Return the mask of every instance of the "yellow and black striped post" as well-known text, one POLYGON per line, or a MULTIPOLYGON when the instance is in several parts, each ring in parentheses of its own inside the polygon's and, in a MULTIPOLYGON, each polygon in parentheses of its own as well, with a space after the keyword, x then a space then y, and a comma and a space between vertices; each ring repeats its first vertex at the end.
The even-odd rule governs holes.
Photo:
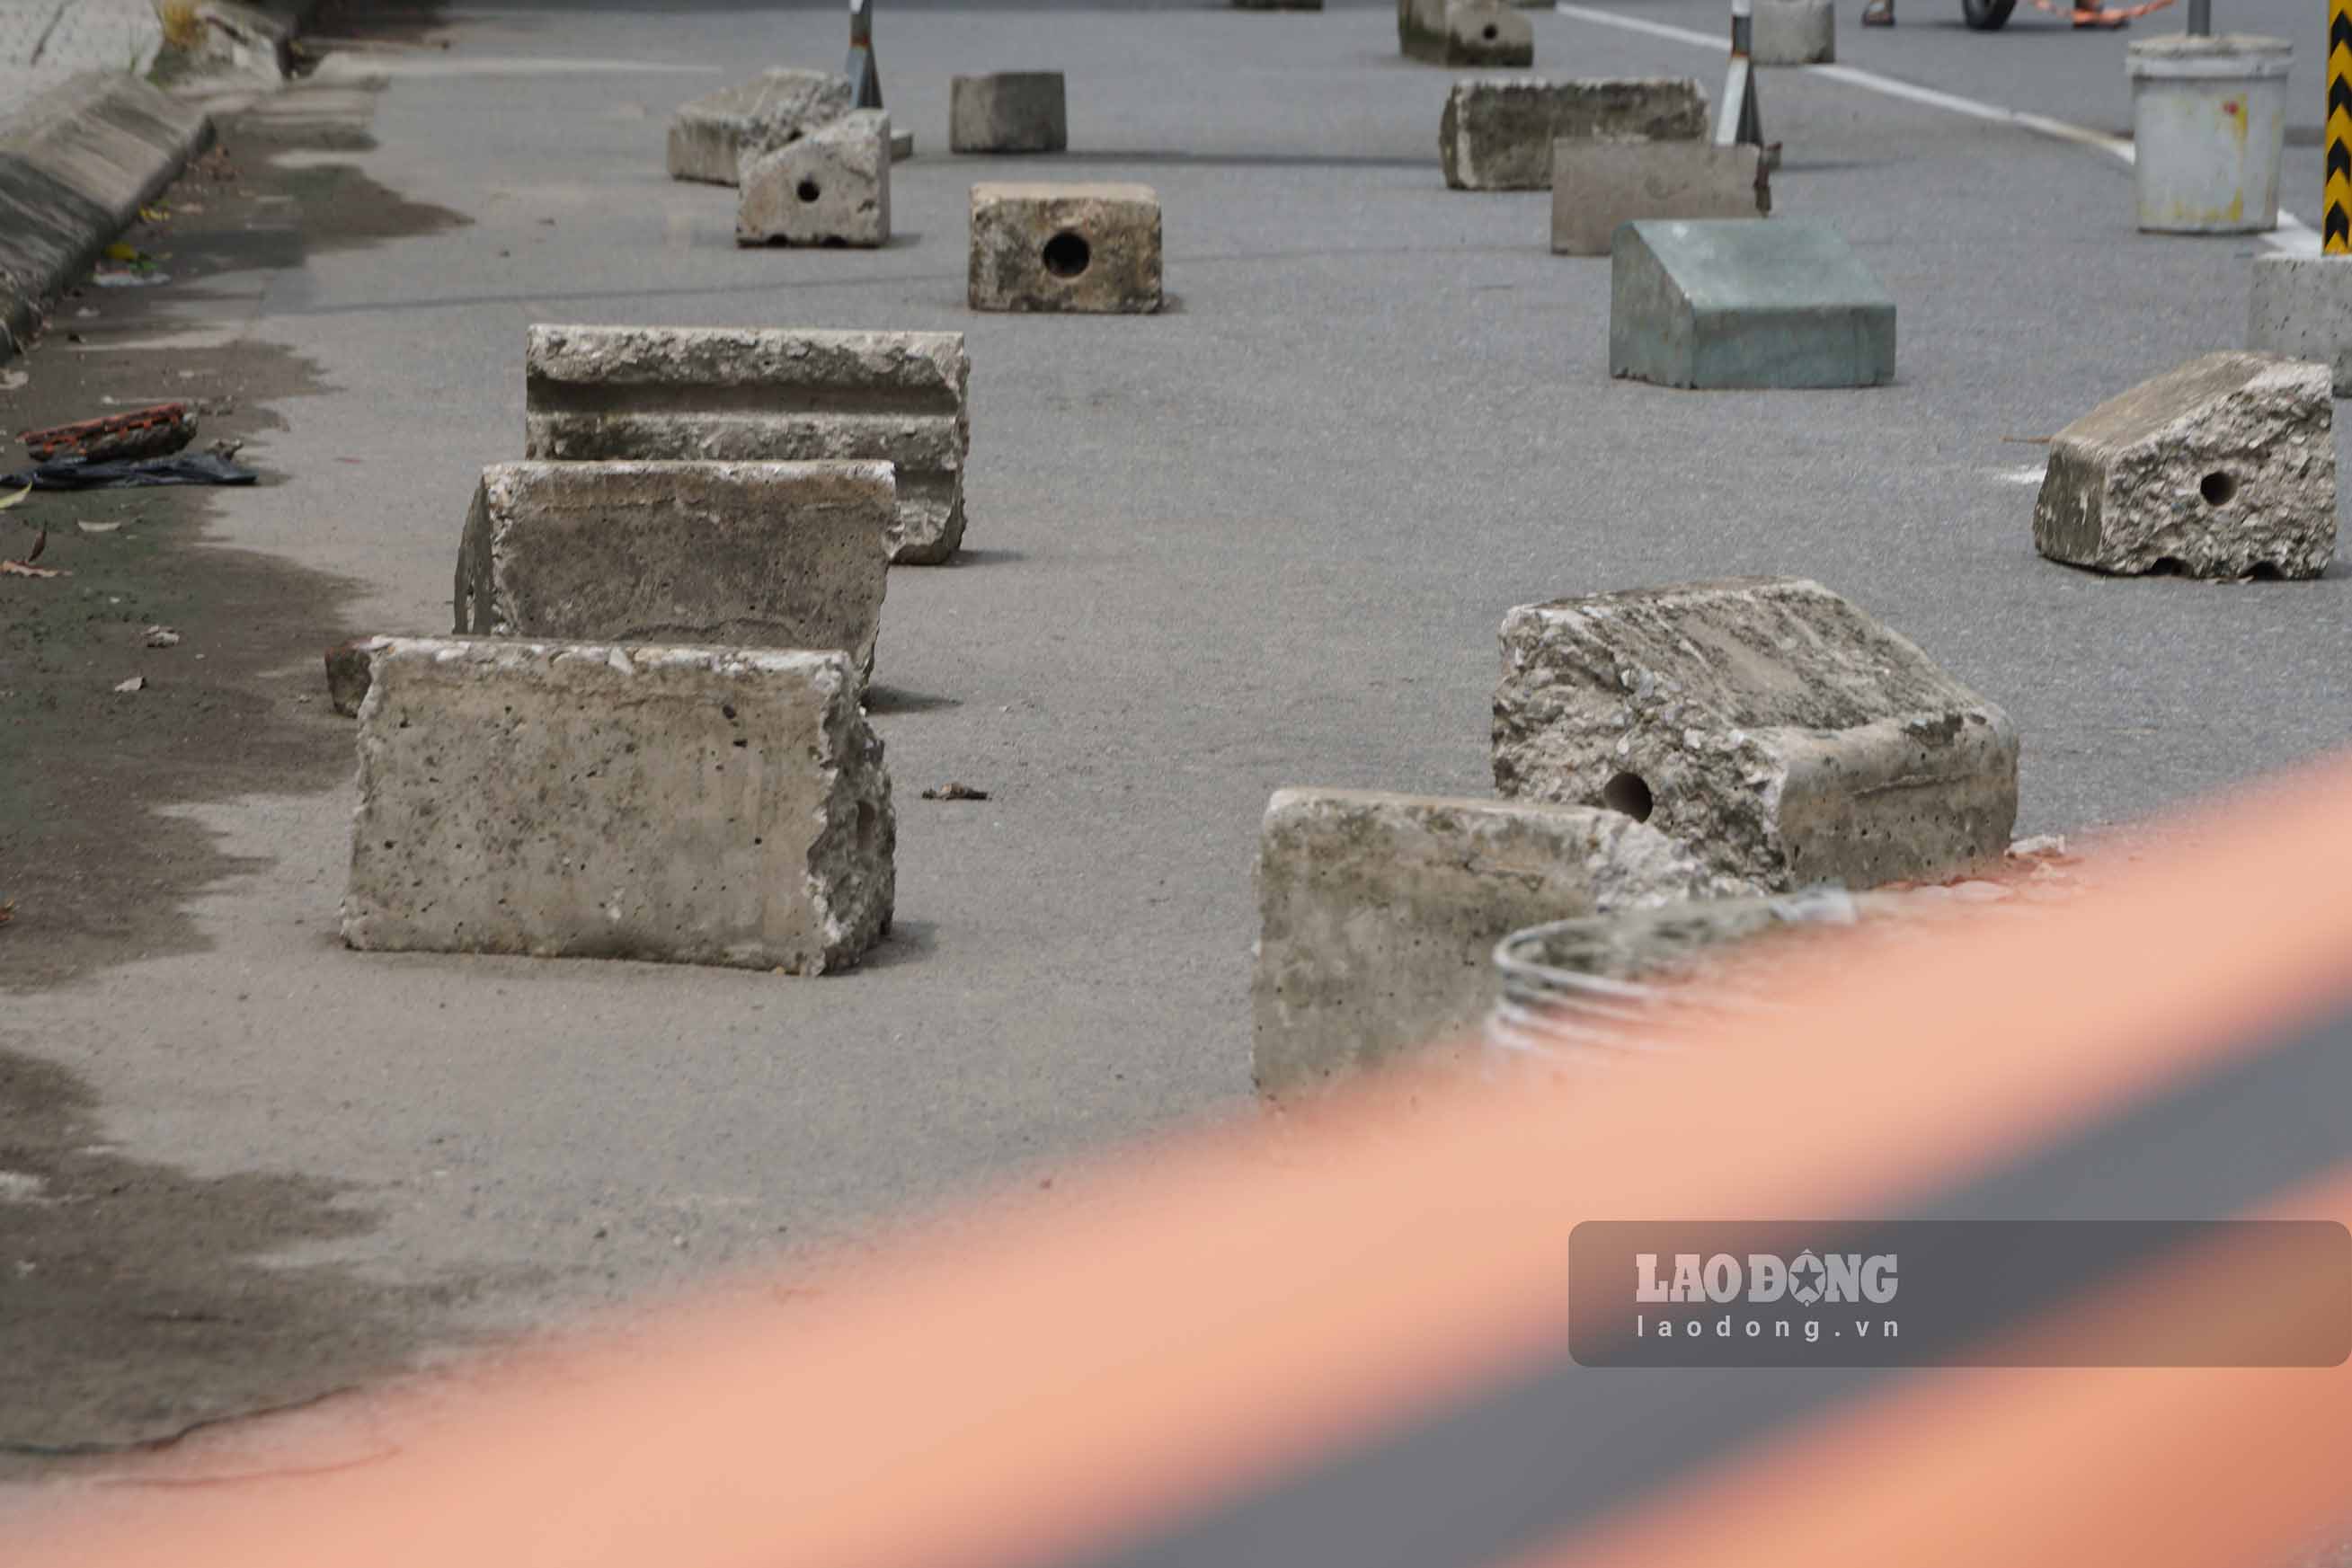
POLYGON ((2323 252, 2329 255, 2352 255, 2352 0, 2329 0, 2329 39, 2326 63, 2327 105, 2325 126, 2326 153, 2323 216, 2323 252))

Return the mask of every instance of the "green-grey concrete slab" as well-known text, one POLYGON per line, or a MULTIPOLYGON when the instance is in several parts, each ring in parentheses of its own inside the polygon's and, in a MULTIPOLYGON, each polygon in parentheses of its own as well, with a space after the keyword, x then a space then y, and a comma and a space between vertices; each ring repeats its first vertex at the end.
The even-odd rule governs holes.
POLYGON ((1688 388, 1843 388, 1885 384, 1894 379, 1896 311, 1893 299, 1831 225, 1803 220, 1640 220, 1622 225, 1613 235, 1609 366, 1612 375, 1688 388))

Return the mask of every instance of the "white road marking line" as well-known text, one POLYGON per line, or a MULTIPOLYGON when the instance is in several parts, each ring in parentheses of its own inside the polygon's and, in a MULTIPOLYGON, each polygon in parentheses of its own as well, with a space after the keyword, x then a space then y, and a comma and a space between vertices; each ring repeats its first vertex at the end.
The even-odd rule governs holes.
POLYGON ((2001 482, 2021 486, 2039 486, 2045 476, 2046 464, 2034 464, 2008 469, 1991 470, 1992 476, 2001 482))
MULTIPOLYGON (((2128 164, 2136 162, 2136 149, 2131 140, 2045 116, 2014 110, 1895 78, 1851 66, 1832 64, 1795 68, 1822 78, 1892 98, 1990 122, 2006 124, 2028 132, 2101 151, 2128 164)), ((1564 0, 1556 0, 1555 10, 1559 15, 1714 50, 1728 58, 1728 37, 1639 18, 1564 0)), ((2277 250, 2292 254, 2317 255, 2320 236, 2298 218, 2282 208, 2275 231, 2255 236, 2277 250)))

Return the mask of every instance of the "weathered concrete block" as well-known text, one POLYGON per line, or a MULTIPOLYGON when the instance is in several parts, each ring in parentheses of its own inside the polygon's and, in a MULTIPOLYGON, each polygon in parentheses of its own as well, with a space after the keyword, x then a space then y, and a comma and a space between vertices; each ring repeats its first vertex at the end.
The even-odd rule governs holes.
POLYGON ((737 228, 738 245, 788 244, 879 247, 890 238, 891 131, 886 112, 857 110, 783 147, 747 158, 743 162, 737 228))
POLYGON ((845 651, 864 674, 872 665, 898 511, 892 469, 883 462, 713 464, 709 462, 502 463, 485 469, 465 528, 455 583, 455 632, 465 634, 845 651))
POLYGON ((2332 371, 2335 396, 2352 396, 2352 257, 2331 256, 2263 256, 2253 263, 2248 343, 2252 349, 2327 364, 2332 371))
POLYGON ((742 162, 784 145, 834 120, 851 108, 852 95, 847 78, 833 73, 801 69, 774 69, 751 81, 717 90, 683 105, 675 114, 668 131, 668 168, 672 178, 737 185, 742 162))
POLYGON ((950 138, 951 153, 1015 153, 1063 152, 1067 146, 1066 81, 1062 72, 1010 72, 982 75, 958 75, 951 78, 950 138))
POLYGON ((1880 385, 1895 376, 1895 304, 1832 228, 1816 222, 1783 219, 1766 224, 1739 220, 1643 220, 1625 225, 1613 235, 1610 362, 1612 374, 1682 388, 1820 388, 1880 385))
POLYGON ((1651 218, 1763 217, 1769 210, 1769 179, 1762 150, 1753 146, 1721 147, 1701 141, 1652 141, 1561 140, 1553 146, 1551 249, 1558 254, 1597 256, 1610 254, 1614 230, 1624 222, 1651 218))
POLYGON ((1141 313, 1158 310, 1162 298, 1160 206, 1152 188, 1138 184, 979 183, 972 187, 971 200, 969 302, 974 310, 1141 313))
POLYGON ((1832 0, 1754 0, 1751 26, 1750 60, 1759 67, 1799 66, 1833 62, 1835 25, 1832 0))
POLYGON ((1756 579, 1606 594, 1516 608, 1502 624, 1502 674, 1494 706, 1494 777, 1505 797, 1612 807, 1653 825, 1722 872, 1780 891, 1828 880, 1860 889, 1899 879, 1933 880, 2005 852, 2017 807, 2018 735, 2005 714, 1935 666, 1918 648, 1816 582, 1794 579, 1756 579))
POLYGON ((2035 547, 2052 559, 2109 572, 2174 570, 2199 577, 2318 577, 2334 559, 2337 527, 2330 370, 2326 364, 2227 350, 2201 357, 2108 400, 2056 435, 2033 516, 2035 547))
POLYGON ((1517 78, 1471 78, 1454 82, 1441 119, 1441 154, 1446 183, 1452 188, 1476 190, 1538 190, 1550 188, 1553 144, 1562 139, 1695 140, 1707 132, 1706 97, 1697 82, 1689 78, 1631 78, 1553 81, 1517 78))
POLYGON ((527 456, 552 460, 772 461, 877 458, 895 465, 899 516, 890 559, 899 564, 936 564, 953 557, 964 531, 963 469, 969 446, 967 354, 961 333, 533 326, 526 354, 527 456))
POLYGON ((1408 57, 1451 67, 1523 68, 1533 64, 1533 32, 1528 19, 1503 0, 1399 0, 1399 36, 1401 51, 1408 57))
POLYGON ((1438 799, 1355 790, 1286 789, 1274 794, 1264 821, 1255 876, 1262 920, 1253 987, 1255 1079, 1262 1092, 1286 1093, 1474 1027, 1495 994, 1490 957, 1496 942, 1515 929, 1551 920, 1741 891, 1740 884, 1712 873, 1657 831, 1610 810, 1468 799, 1438 799))
POLYGON ((375 655, 373 685, 359 717, 359 806, 341 932, 352 947, 637 958, 821 973, 852 965, 888 929, 895 894, 895 821, 881 744, 861 714, 857 674, 843 653, 535 642, 397 639, 375 655))

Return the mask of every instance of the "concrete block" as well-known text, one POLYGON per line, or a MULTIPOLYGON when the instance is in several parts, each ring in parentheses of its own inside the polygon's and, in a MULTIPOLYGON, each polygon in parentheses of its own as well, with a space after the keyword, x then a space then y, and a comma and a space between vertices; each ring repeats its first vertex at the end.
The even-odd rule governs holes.
POLYGON ((848 79, 835 73, 801 69, 772 69, 749 82, 721 89, 688 102, 676 112, 668 131, 667 163, 672 178, 732 185, 739 184, 741 162, 787 144, 837 119, 853 106, 848 79))
POLYGON ((1701 141, 1646 141, 1562 140, 1554 143, 1551 249, 1558 254, 1596 256, 1610 254, 1614 232, 1622 223, 1650 218, 1759 218, 1769 212, 1769 179, 1761 149, 1751 146, 1721 147, 1701 141))
POLYGON ((1758 67, 1789 67, 1827 63, 1834 61, 1835 20, 1831 0, 1753 0, 1750 59, 1758 67))
POLYGON ((1515 929, 1551 920, 1738 891, 1655 831, 1609 810, 1485 800, 1429 798, 1355 790, 1286 789, 1274 794, 1264 821, 1255 877, 1262 922, 1253 986, 1255 1079, 1262 1092, 1285 1094, 1475 1028, 1496 994, 1490 957, 1496 942, 1515 929))
POLYGON ((459 634, 845 651, 870 672, 881 613, 897 503, 891 465, 881 462, 717 463, 664 462, 507 463, 485 468, 464 530, 455 584, 455 632, 459 634))
POLYGON ((896 469, 899 518, 890 558, 898 564, 937 564, 953 557, 964 531, 963 469, 969 447, 968 361, 961 333, 533 326, 526 354, 527 456, 548 460, 888 461, 896 469))
POLYGON ((1533 64, 1533 33, 1529 20, 1503 0, 1399 0, 1399 36, 1401 51, 1408 57, 1450 67, 1524 68, 1533 64))
POLYGON ((2055 436, 2032 520, 2036 548, 2049 559, 2108 572, 2177 571, 2203 578, 2317 577, 2334 559, 2337 527, 2330 370, 2326 364, 2249 352, 2227 351, 2205 355, 2106 401, 2055 436))
POLYGON ((911 131, 893 131, 890 141, 890 156, 893 162, 905 161, 914 154, 914 139, 911 131))
POLYGON ((1519 78, 1471 78, 1454 82, 1441 119, 1441 156, 1447 185, 1468 190, 1549 190, 1554 143, 1561 139, 1694 140, 1706 136, 1708 129, 1706 94, 1694 78, 1632 78, 1550 81, 1519 78))
POLYGON ((858 674, 843 653, 515 641, 394 639, 375 655, 373 685, 359 717, 359 798, 341 935, 353 948, 615 957, 712 964, 817 974, 851 965, 888 930, 895 894, 895 821, 881 744, 862 716, 858 674))
POLYGON ((2248 345, 2252 349, 2327 364, 2332 371, 2334 396, 2352 396, 2352 256, 2263 256, 2253 262, 2248 345))
POLYGON ((1643 220, 1622 226, 1613 235, 1610 350, 1611 374, 1684 388, 1833 388, 1885 384, 1895 371, 1895 304, 1832 227, 1816 222, 1783 219, 1766 224, 1739 220, 1643 220))
POLYGON ((748 157, 743 162, 737 228, 738 245, 785 244, 879 247, 889 240, 891 134, 887 115, 881 110, 856 110, 779 149, 748 157))
POLYGON ((1502 675, 1494 704, 1494 778, 1505 798, 1611 807, 1657 828, 1721 872, 1779 891, 1826 881, 1863 889, 1897 879, 1935 880, 2005 852, 2016 810, 2018 735, 2006 715, 1933 664, 1918 648, 1816 582, 1795 579, 1756 579, 1612 593, 1517 608, 1502 624, 1502 675))
POLYGON ((1036 183, 982 183, 972 186, 971 200, 969 304, 976 310, 1140 313, 1158 310, 1162 299, 1161 224, 1159 197, 1150 187, 1137 184, 1036 183))
POLYGON ((1067 146, 1066 85, 1062 72, 1012 72, 980 75, 957 75, 950 78, 950 152, 957 153, 1015 153, 1063 152, 1067 146))

